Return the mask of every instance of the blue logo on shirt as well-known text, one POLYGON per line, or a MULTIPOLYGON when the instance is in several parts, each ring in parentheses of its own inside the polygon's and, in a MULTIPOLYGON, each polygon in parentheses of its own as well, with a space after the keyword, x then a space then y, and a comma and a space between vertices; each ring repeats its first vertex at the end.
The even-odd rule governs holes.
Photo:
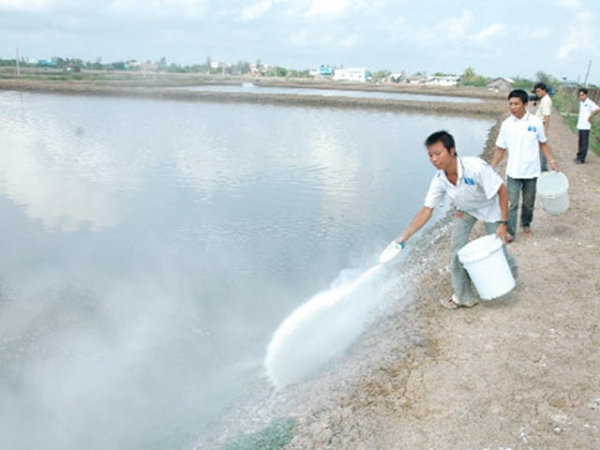
POLYGON ((473 185, 474 187, 475 183, 474 179, 466 177, 462 178, 464 179, 465 184, 469 185, 473 185))
POLYGON ((537 132, 535 131, 537 131, 537 127, 535 126, 529 125, 527 129, 527 131, 537 132))

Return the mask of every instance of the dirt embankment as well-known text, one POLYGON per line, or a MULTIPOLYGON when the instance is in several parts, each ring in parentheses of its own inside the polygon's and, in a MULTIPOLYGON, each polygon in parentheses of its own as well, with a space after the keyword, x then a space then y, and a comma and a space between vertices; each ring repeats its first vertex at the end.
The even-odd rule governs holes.
POLYGON ((75 95, 106 96, 119 97, 229 103, 237 102, 289 106, 339 108, 353 108, 392 111, 423 112, 436 114, 474 116, 495 118, 502 112, 505 106, 504 95, 482 89, 416 85, 322 82, 292 80, 280 81, 276 79, 241 79, 206 77, 164 77, 137 78, 130 80, 73 80, 65 81, 22 78, 22 77, 0 78, 0 90, 7 90, 75 95), (451 102, 439 101, 431 102, 391 99, 322 96, 318 95, 257 93, 256 91, 240 92, 196 91, 188 89, 193 87, 219 84, 230 85, 239 85, 244 82, 251 83, 258 89, 262 87, 287 87, 342 90, 359 90, 367 92, 382 92, 458 97, 478 98, 481 102, 451 102))

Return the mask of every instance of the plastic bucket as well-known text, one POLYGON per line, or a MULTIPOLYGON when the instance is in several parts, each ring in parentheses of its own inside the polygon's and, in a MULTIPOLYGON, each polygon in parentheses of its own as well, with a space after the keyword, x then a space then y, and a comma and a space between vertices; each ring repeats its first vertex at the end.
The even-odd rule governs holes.
POLYGON ((548 172, 541 175, 537 182, 537 192, 541 200, 543 209, 550 215, 560 215, 567 211, 569 204, 568 190, 569 186, 568 179, 563 173, 557 172, 548 172))
POLYGON ((494 235, 486 235, 486 236, 473 240, 458 251, 459 260, 467 271, 481 299, 486 300, 494 299, 507 293, 514 288, 515 282, 504 253, 502 240, 494 235))

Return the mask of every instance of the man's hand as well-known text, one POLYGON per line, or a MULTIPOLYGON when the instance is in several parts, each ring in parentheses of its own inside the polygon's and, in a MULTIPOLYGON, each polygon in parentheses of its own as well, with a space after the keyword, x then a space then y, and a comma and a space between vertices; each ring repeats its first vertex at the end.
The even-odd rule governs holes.
POLYGON ((497 236, 506 244, 510 243, 509 242, 508 234, 507 229, 507 224, 503 223, 500 223, 496 231, 496 236, 497 236))

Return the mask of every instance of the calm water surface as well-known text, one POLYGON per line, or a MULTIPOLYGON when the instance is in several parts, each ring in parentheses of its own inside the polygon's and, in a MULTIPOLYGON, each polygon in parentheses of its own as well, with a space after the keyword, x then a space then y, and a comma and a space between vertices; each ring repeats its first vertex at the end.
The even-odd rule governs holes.
POLYGON ((1 92, 0 97, 0 248, 0 448, 18 449, 44 448, 52 450, 126 448, 161 449, 175 447, 264 378, 262 362, 271 334, 292 310, 326 287, 343 269, 372 267, 380 250, 400 231, 421 205, 433 171, 422 143, 430 132, 444 128, 455 134, 462 155, 479 155, 492 122, 483 120, 358 111, 41 95, 1 92))

